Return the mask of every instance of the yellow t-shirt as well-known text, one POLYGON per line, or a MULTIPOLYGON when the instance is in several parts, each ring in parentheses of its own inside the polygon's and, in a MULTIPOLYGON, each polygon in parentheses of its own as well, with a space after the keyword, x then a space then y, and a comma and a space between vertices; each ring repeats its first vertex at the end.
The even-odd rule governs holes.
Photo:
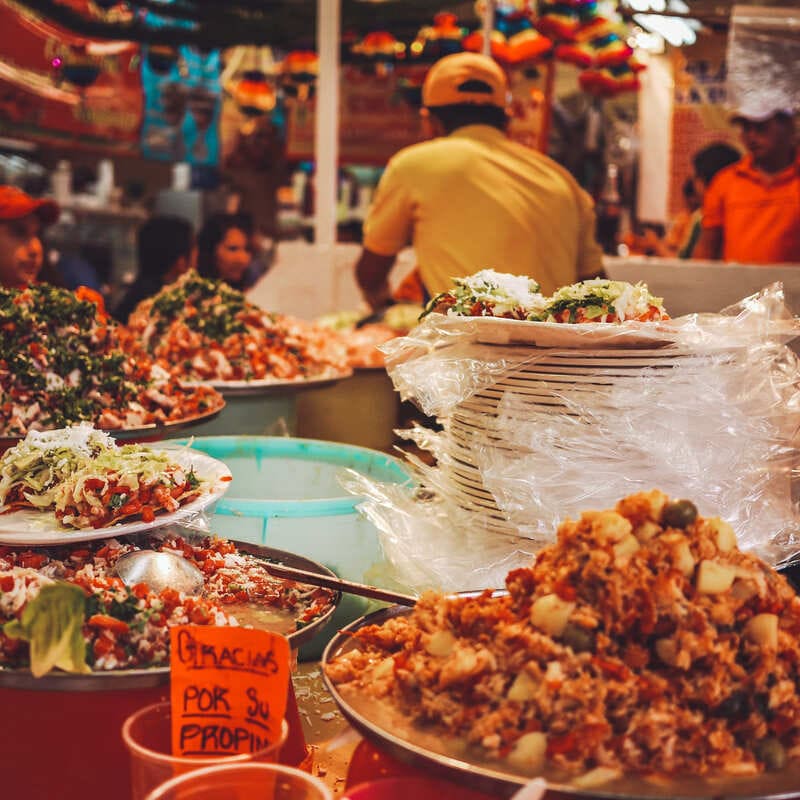
POLYGON ((380 255, 393 255, 412 241, 424 285, 433 296, 452 287, 452 278, 466 276, 483 269, 533 276, 546 293, 602 270, 602 252, 594 237, 595 219, 592 201, 567 171, 545 156, 510 140, 504 133, 488 125, 469 125, 449 135, 403 149, 390 160, 380 182, 364 226, 364 247, 380 255))

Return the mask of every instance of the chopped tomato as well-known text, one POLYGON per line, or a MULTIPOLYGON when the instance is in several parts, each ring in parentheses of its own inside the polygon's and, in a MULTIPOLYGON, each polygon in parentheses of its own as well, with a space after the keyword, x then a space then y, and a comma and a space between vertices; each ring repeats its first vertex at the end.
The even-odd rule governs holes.
POLYGON ((108 630, 115 633, 127 633, 130 629, 127 623, 109 615, 103 614, 95 614, 88 619, 87 624, 93 627, 103 630, 108 630))

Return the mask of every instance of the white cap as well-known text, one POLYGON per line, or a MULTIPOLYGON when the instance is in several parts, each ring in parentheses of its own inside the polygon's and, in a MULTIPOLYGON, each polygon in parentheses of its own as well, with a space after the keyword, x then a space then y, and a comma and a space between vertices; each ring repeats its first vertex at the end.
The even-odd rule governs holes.
POLYGON ((746 121, 758 123, 767 121, 777 115, 794 116, 794 110, 786 98, 777 98, 769 95, 752 93, 744 98, 730 116, 731 122, 746 121))

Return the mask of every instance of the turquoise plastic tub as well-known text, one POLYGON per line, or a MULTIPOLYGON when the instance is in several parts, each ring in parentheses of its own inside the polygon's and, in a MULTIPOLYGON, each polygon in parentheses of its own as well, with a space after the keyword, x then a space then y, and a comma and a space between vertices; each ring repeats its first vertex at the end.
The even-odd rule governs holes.
MULTIPOLYGON (((211 530, 222 537, 274 547, 311 558, 327 566, 342 578, 359 582, 379 582, 386 568, 376 528, 355 509, 363 498, 346 493, 337 479, 346 467, 378 481, 402 484, 410 482, 409 475, 398 461, 385 453, 357 446, 307 439, 258 436, 209 436, 182 440, 192 447, 226 463, 233 475, 230 488, 218 503, 211 521, 211 530)), ((311 657, 319 653, 327 640, 341 626, 365 613, 369 604, 361 598, 346 596, 331 624, 300 653, 304 657, 311 657)))

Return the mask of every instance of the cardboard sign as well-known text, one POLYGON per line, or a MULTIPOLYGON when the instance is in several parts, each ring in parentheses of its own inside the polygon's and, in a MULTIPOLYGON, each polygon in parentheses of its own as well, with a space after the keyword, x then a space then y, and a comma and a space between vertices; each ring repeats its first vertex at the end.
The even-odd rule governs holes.
POLYGON ((289 676, 290 650, 288 640, 283 636, 265 631, 232 627, 178 626, 171 629, 171 705, 173 755, 217 757, 258 751, 279 740, 286 707, 289 676))

